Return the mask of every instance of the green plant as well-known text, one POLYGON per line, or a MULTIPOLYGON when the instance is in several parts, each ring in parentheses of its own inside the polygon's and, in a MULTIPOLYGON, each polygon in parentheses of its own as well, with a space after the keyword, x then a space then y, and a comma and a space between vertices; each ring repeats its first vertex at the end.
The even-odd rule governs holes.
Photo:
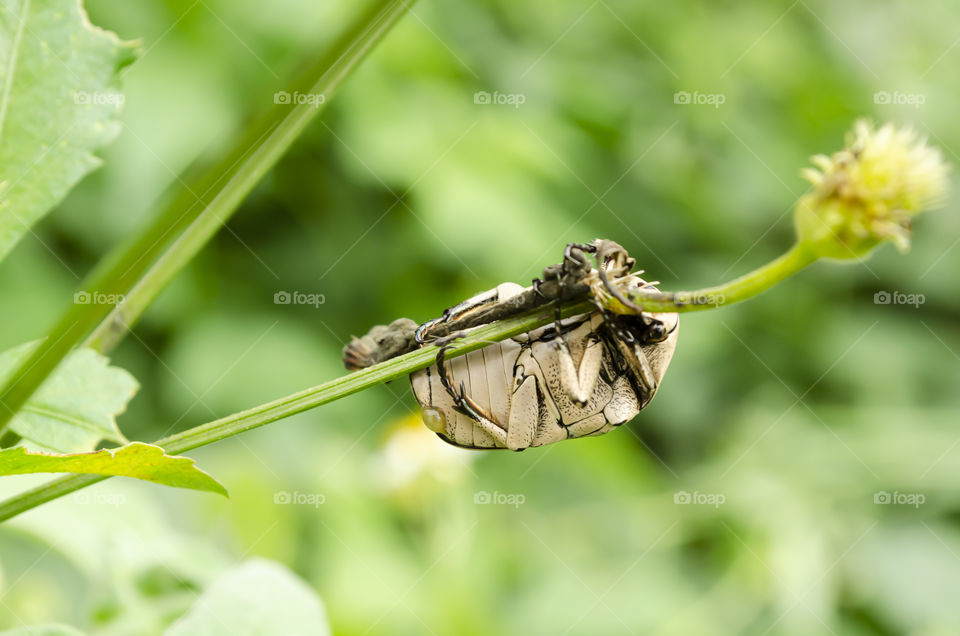
MULTIPOLYGON (((92 418, 100 435, 70 436, 59 423, 79 407, 69 400, 51 411, 42 390, 54 381, 69 384, 80 374, 69 367, 88 359, 105 369, 105 359, 90 350, 108 353, 172 277, 201 249, 258 181, 304 129, 318 109, 312 104, 279 104, 241 139, 224 159, 183 189, 156 221, 105 260, 78 292, 78 298, 44 340, 8 353, 0 401, 6 408, 0 415, 0 432, 5 450, 0 451, 0 473, 43 472, 79 472, 0 503, 1 520, 115 474, 170 484, 222 492, 223 488, 183 458, 173 456, 329 402, 432 364, 437 351, 430 346, 371 368, 162 439, 152 446, 133 443, 112 452, 91 452, 102 440, 125 443, 112 420, 133 393, 129 379, 117 370, 107 370, 117 387, 104 380, 96 385, 110 390, 109 399, 95 396, 94 405, 113 404, 109 410, 92 418), (26 451, 16 444, 22 440, 46 450, 71 454, 56 457, 26 451), (144 471, 144 456, 160 470, 144 471)), ((945 170, 939 156, 911 134, 886 125, 877 130, 859 123, 848 147, 830 159, 817 159, 824 172, 809 175, 816 188, 796 205, 797 243, 786 254, 752 273, 724 285, 688 292, 649 292, 633 294, 632 301, 650 311, 693 311, 723 306, 754 296, 821 258, 844 260, 864 257, 885 241, 905 248, 910 217, 936 204, 945 190, 945 170)), ((406 1, 381 1, 293 86, 295 91, 326 97, 407 10, 406 1)), ((3 204, 7 226, 21 230, 51 207, 92 164, 88 151, 110 137, 100 133, 84 139, 70 179, 30 186, 60 193, 39 203, 17 193, 18 175, 4 181, 3 204)), ((492 341, 521 333, 553 320, 552 312, 542 309, 478 329, 457 343, 449 355, 460 355, 492 341)), ((130 59, 129 46, 99 32, 90 36, 111 54, 89 54, 89 64, 100 68, 89 90, 112 89, 113 73, 130 59)), ((28 140, 0 136, 1 157, 14 166, 28 140)), ((598 292, 596 300, 617 313, 634 310, 598 292)), ((15 72, 7 75, 2 104, 7 105, 18 86, 15 72)), ((593 307, 581 298, 563 309, 567 316, 593 307)), ((84 35, 90 30, 78 12, 72 12, 73 28, 84 35)), ((80 120, 80 125, 102 132, 103 123, 80 120)), ((7 231, 6 250, 17 240, 17 232, 7 231)), ((108 120, 114 111, 97 108, 98 117, 108 120)), ((18 44, 22 29, 12 29, 11 40, 18 44)), ((57 107, 72 112, 62 95, 57 107)), ((20 16, 22 25, 32 14, 20 16)))
MULTIPOLYGON (((62 382, 75 382, 79 373, 60 366, 66 358, 90 355, 74 348, 80 344, 107 353, 129 329, 152 299, 229 218, 243 198, 278 159, 319 110, 316 103, 285 104, 275 101, 275 106, 240 138, 233 149, 214 167, 189 181, 156 220, 106 258, 74 295, 74 301, 44 340, 6 354, 7 366, 0 366, 4 385, 0 393, 0 439, 6 448, 24 439, 47 450, 82 452, 92 450, 100 439, 88 437, 68 446, 60 443, 61 429, 71 422, 36 427, 21 412, 51 412, 48 404, 32 405, 30 400, 55 370, 62 382)), ((2 248, 7 252, 28 227, 58 200, 79 176, 64 184, 63 169, 47 171, 49 182, 23 182, 18 170, 29 176, 33 165, 22 163, 23 147, 32 145, 40 160, 78 163, 69 174, 81 173, 96 164, 88 152, 110 136, 81 136, 81 149, 72 153, 65 143, 54 152, 43 152, 42 145, 57 143, 57 139, 44 140, 18 132, 35 130, 19 118, 36 117, 27 99, 42 100, 58 111, 70 113, 81 122, 72 128, 102 130, 105 125, 74 114, 87 111, 92 102, 103 119, 115 112, 122 99, 103 100, 101 91, 112 88, 112 74, 130 60, 129 45, 91 26, 76 3, 66 0, 60 3, 66 21, 26 2, 22 13, 7 25, 14 48, 1 99, 0 122, 9 119, 8 131, 16 125, 17 134, 0 136, 5 180, 1 182, 3 221, 12 229, 6 231, 2 248), (83 93, 84 99, 65 94, 63 78, 53 78, 39 88, 47 93, 33 94, 37 90, 30 69, 17 72, 32 62, 39 65, 43 52, 42 44, 22 36, 28 21, 37 21, 55 31, 61 23, 100 46, 92 51, 79 50, 76 65, 100 69, 83 93), (57 195, 39 203, 26 194, 46 188, 57 195), (10 103, 21 104, 21 109, 7 110, 10 103), (99 50, 115 51, 108 57, 99 50)), ((406 10, 407 1, 378 1, 357 22, 290 87, 307 95, 330 95, 406 10)), ((133 391, 121 386, 114 392, 121 397, 112 414, 119 412, 133 391)), ((110 441, 123 441, 118 432, 110 441)), ((165 458, 171 467, 178 460, 165 458)))

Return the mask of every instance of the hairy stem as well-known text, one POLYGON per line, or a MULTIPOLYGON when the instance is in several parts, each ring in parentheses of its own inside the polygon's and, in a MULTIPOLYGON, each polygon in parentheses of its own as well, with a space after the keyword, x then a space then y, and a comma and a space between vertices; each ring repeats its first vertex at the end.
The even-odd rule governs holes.
MULTIPOLYGON (((104 352, 110 350, 125 334, 160 291, 230 217, 264 174, 273 167, 319 110, 313 103, 276 104, 260 122, 253 125, 227 156, 199 178, 183 186, 162 214, 124 245, 102 261, 81 286, 89 298, 123 295, 124 301, 116 307, 103 303, 73 304, 61 317, 35 351, 10 374, 10 379, 0 392, 0 439, 10 440, 5 435, 10 420, 70 351, 96 326, 84 344, 104 352)), ((284 90, 325 95, 324 104, 341 82, 404 14, 414 0, 378 0, 354 26, 296 82, 284 90)))

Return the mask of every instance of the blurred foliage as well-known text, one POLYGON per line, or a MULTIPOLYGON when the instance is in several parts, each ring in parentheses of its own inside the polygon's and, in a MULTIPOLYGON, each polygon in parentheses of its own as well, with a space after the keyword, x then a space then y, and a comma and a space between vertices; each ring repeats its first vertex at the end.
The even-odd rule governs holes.
POLYGON ((0 130, 3 134, 0 154, 0 260, 9 252, 32 225, 63 199, 72 187, 100 163, 93 153, 115 137, 121 127, 115 119, 123 100, 116 90, 114 82, 117 71, 134 61, 136 43, 119 41, 114 35, 92 26, 86 18, 80 3, 67 0, 52 0, 40 6, 6 0, 0 7, 0 56, 3 68, 0 113, 0 130))
MULTIPOLYGON (((284 563, 321 594, 335 633, 951 634, 960 632, 954 601, 960 593, 960 452, 955 371, 960 353, 956 198, 918 223, 910 256, 886 247, 867 263, 841 267, 821 264, 746 305, 684 317, 679 347, 659 396, 625 431, 523 453, 471 454, 448 448, 410 422, 413 402, 404 383, 377 388, 194 454, 232 493, 231 501, 113 480, 25 515, 0 529, 0 625, 61 622, 102 634, 156 633, 186 611, 201 590, 234 562, 256 555, 284 563), (879 291, 924 295, 923 305, 873 303, 879 291), (515 502, 520 505, 475 505, 484 495, 515 502), (677 505, 684 495, 721 504, 677 505)), ((621 242, 666 289, 717 283, 769 260, 792 242, 791 207, 806 188, 797 171, 812 153, 835 151, 856 116, 913 123, 954 161, 960 148, 955 3, 783 1, 638 3, 616 0, 593 3, 488 1, 451 5, 425 1, 392 33, 202 255, 170 286, 112 358, 144 387, 119 422, 128 438, 151 439, 338 376, 340 347, 349 336, 402 315, 421 320, 504 279, 524 283, 560 257, 564 243, 606 236, 621 242), (275 305, 278 291, 324 294, 323 305, 275 305), (478 91, 523 96, 522 106, 474 103, 478 91), (675 104, 676 92, 724 96, 723 105, 675 104), (877 103, 880 93, 924 97, 922 106, 877 103)), ((90 2, 91 18, 125 38, 143 37, 145 53, 124 75, 124 131, 104 154, 105 162, 0 267, 2 349, 37 337, 100 255, 147 218, 178 173, 211 157, 302 63, 297 52, 333 36, 356 9, 348 3, 183 1, 90 2)), ((3 484, 4 493, 37 481, 26 476, 3 484)))

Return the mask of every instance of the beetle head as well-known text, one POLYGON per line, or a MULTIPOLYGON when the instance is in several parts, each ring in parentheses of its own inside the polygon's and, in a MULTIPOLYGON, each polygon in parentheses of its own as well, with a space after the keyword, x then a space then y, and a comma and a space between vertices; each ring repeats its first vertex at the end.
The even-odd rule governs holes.
POLYGON ((652 397, 665 373, 674 352, 678 335, 679 317, 678 313, 652 314, 646 312, 640 315, 619 315, 610 317, 611 325, 618 348, 627 364, 629 371, 638 385, 646 389, 647 399, 652 397))

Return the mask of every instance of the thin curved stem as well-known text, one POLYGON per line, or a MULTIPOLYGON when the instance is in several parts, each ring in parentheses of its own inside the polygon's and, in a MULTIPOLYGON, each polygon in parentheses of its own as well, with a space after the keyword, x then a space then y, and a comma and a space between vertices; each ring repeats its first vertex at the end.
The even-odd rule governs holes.
POLYGON ((799 242, 783 255, 761 267, 728 283, 691 291, 669 292, 633 291, 626 294, 630 300, 650 312, 688 312, 708 310, 742 301, 754 297, 779 282, 797 273, 818 259, 818 254, 805 243, 799 242))

